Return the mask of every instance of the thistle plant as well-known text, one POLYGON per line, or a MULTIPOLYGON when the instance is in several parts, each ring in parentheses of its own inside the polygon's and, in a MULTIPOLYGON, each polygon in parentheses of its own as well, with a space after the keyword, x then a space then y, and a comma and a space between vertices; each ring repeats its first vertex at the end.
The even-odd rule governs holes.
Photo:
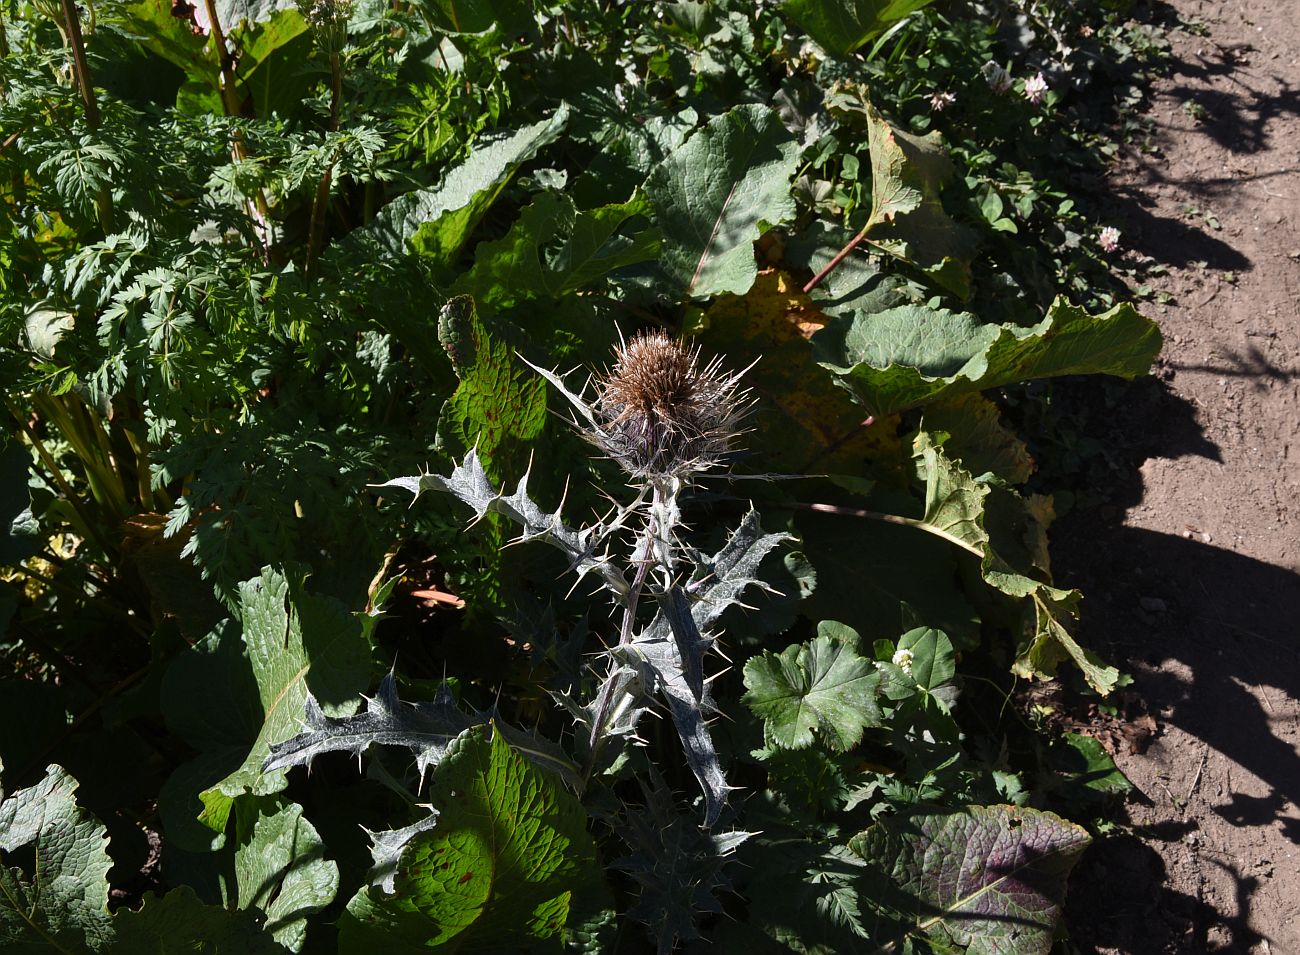
MULTIPOLYGON (((554 742, 535 740, 524 749, 583 794, 614 766, 627 747, 638 744, 637 725, 657 705, 667 710, 704 797, 703 825, 714 826, 723 810, 728 788, 707 724, 714 709, 705 668, 710 652, 719 652, 715 624, 749 587, 765 587, 754 575, 761 561, 786 535, 762 533, 757 513, 750 509, 719 552, 707 557, 682 540, 681 498, 707 471, 724 466, 735 445, 750 401, 737 372, 726 372, 719 360, 703 364, 698 353, 660 332, 640 335, 618 348, 612 368, 588 382, 593 398, 570 390, 561 375, 532 365, 574 408, 577 427, 601 452, 621 464, 633 495, 600 521, 575 529, 531 500, 526 473, 509 495, 494 487, 474 449, 448 476, 430 474, 387 481, 418 496, 430 490, 451 494, 471 507, 476 520, 494 512, 517 524, 521 541, 542 541, 563 552, 579 580, 592 576, 612 601, 619 626, 617 639, 607 643, 590 670, 596 677, 557 697, 574 719, 573 754, 563 754, 554 742), (645 623, 638 612, 645 603, 654 607, 645 623)), ((469 725, 447 720, 445 710, 383 706, 384 742, 404 744, 419 753, 421 769, 436 765, 452 736, 474 722, 496 717, 478 713, 469 725), (429 728, 441 725, 455 727, 446 734, 429 728)), ((341 749, 358 752, 376 738, 351 720, 329 720, 309 710, 303 734, 275 748, 271 765, 279 767, 309 762, 318 753, 341 749)))

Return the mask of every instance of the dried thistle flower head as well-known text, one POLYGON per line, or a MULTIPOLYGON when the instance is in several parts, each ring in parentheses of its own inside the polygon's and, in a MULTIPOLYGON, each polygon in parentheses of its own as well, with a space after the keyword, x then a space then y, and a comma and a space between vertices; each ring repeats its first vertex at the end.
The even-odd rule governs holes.
POLYGON ((596 397, 592 407, 596 429, 593 440, 635 477, 680 476, 714 467, 731 451, 748 405, 745 392, 737 387, 740 374, 725 374, 718 359, 701 367, 698 353, 659 331, 642 333, 617 349, 615 367, 596 380, 596 397))

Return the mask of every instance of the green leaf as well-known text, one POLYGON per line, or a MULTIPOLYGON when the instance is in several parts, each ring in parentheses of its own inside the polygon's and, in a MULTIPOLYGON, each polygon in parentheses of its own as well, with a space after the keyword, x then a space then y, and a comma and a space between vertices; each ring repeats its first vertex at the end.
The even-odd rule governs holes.
POLYGON ((473 294, 478 301, 498 306, 541 297, 557 298, 595 284, 611 272, 638 263, 652 260, 659 254, 660 242, 658 231, 645 225, 644 218, 650 211, 647 201, 639 196, 629 202, 599 207, 588 211, 579 211, 569 196, 546 191, 536 196, 532 204, 524 209, 505 238, 476 246, 474 267, 459 280, 454 290, 473 294), (639 223, 641 228, 629 228, 629 223, 639 223))
POLYGON ((113 955, 192 955, 199 952, 209 955, 283 955, 285 949, 261 929, 256 912, 236 911, 202 903, 191 888, 182 885, 163 896, 149 896, 139 910, 123 910, 114 917, 113 926, 117 934, 116 944, 109 950, 113 955))
POLYGON ((438 339, 450 356, 460 384, 443 407, 437 432, 451 454, 461 458, 470 448, 476 449, 489 475, 498 481, 506 474, 519 474, 527 467, 529 444, 541 435, 547 419, 546 385, 517 355, 503 329, 491 328, 479 317, 472 297, 464 295, 451 298, 441 310, 438 322, 438 339))
POLYGON ((497 26, 501 33, 513 36, 526 32, 535 24, 532 4, 527 0, 422 0, 418 7, 428 12, 439 29, 454 33, 483 33, 497 26))
POLYGON ((108 871, 112 864, 106 850, 107 836, 104 826, 74 800, 77 782, 58 765, 50 765, 44 780, 29 789, 19 790, 0 803, 0 950, 17 955, 42 952, 75 953, 102 951, 113 939, 108 909, 108 871), (3 855, 31 845, 33 871, 12 867, 3 855))
POLYGON ((235 851, 235 870, 238 887, 238 907, 242 910, 256 908, 266 915, 265 930, 289 951, 300 952, 306 939, 308 915, 322 910, 332 901, 338 889, 339 875, 337 864, 323 858, 325 846, 315 828, 302 816, 302 807, 293 802, 280 807, 258 803, 252 806, 253 819, 240 824, 251 825, 249 836, 235 851))
POLYGON ((714 118, 652 171, 643 187, 654 206, 663 235, 662 265, 676 288, 689 298, 705 298, 723 292, 745 294, 758 274, 752 244, 768 225, 780 224, 793 216, 796 208, 788 185, 797 165, 799 148, 774 111, 761 105, 745 105, 714 118))
POLYGON ((887 677, 882 691, 891 699, 901 699, 911 695, 919 689, 929 694, 948 686, 956 676, 955 652, 952 643, 946 635, 935 629, 922 627, 911 630, 901 636, 897 642, 895 658, 901 653, 907 653, 907 667, 891 662, 880 664, 887 677))
POLYGON ((1026 599, 1024 637, 1012 670, 1020 676, 1048 678, 1054 675, 1057 665, 1067 658, 1076 663, 1090 684, 1104 696, 1116 686, 1120 672, 1077 643, 1063 622, 1076 618, 1081 595, 1076 591, 1062 591, 1026 574, 1035 568, 1014 568, 995 547, 986 526, 986 501, 992 489, 946 457, 927 432, 920 432, 914 443, 914 458, 919 476, 926 486, 926 506, 924 516, 913 524, 981 558, 981 574, 989 585, 1013 597, 1026 599))
MULTIPOLYGON (((950 545, 915 529, 875 520, 848 518, 834 514, 800 513, 796 519, 803 550, 818 574, 818 587, 803 604, 804 614, 814 619, 838 619, 855 628, 865 639, 893 638, 903 629, 922 624, 943 631, 959 646, 967 650, 979 645, 979 625, 974 608, 965 596, 959 579, 958 556, 950 545)), ((899 494, 876 494, 867 503, 877 510, 900 513, 910 502, 899 494)))
POLYGON ((176 769, 164 785, 158 802, 166 836, 172 846, 203 853, 219 845, 224 837, 197 821, 204 808, 199 795, 242 765, 250 743, 257 736, 263 713, 258 690, 236 622, 226 620, 192 647, 177 656, 163 676, 159 699, 168 729, 198 750, 199 755, 176 769))
POLYGON ((356 712, 361 692, 369 686, 371 675, 370 651, 359 623, 335 601, 306 593, 301 578, 292 582, 279 572, 266 567, 260 576, 239 585, 243 638, 259 697, 261 714, 256 738, 250 740, 242 766, 202 793, 204 823, 215 832, 223 832, 234 799, 242 794, 269 795, 281 791, 286 785, 285 770, 262 771, 272 745, 298 734, 309 691, 327 714, 339 716, 356 712))
POLYGON ((953 174, 953 165, 937 131, 921 138, 889 125, 867 98, 865 86, 841 81, 827 95, 827 109, 839 119, 866 129, 872 176, 872 208, 863 232, 875 246, 928 272, 936 282, 964 299, 970 297, 971 263, 974 247, 970 232, 947 217, 940 198, 942 186, 953 174))
MULTIPOLYGON (((125 910, 110 919, 108 912, 108 872, 112 863, 106 851, 107 834, 103 825, 74 801, 77 784, 61 767, 51 765, 43 782, 15 793, 0 805, 0 856, 30 845, 34 869, 30 878, 22 869, 0 864, 0 948, 8 955, 102 952, 111 955, 138 955, 142 952, 175 955, 200 951, 214 955, 274 955, 286 950, 262 930, 254 913, 203 905, 190 887, 178 888, 164 897, 151 896, 138 911, 125 910)), ((272 913, 302 911, 302 896, 286 881, 267 883, 263 896, 280 887, 280 897, 268 908, 272 913)), ((273 840, 258 846, 272 864, 282 846, 273 840)), ((265 863, 256 869, 244 868, 250 878, 260 878, 271 871, 265 863)))
POLYGON ((783 12, 788 16, 825 50, 839 57, 845 57, 875 37, 883 33, 893 24, 929 4, 933 0, 787 0, 782 6, 783 12))
MULTIPOLYGON (((487 136, 476 144, 468 159, 450 171, 439 185, 404 194, 383 208, 363 234, 375 239, 384 250, 393 255, 404 254, 409 243, 412 249, 439 265, 449 266, 473 229, 521 164, 535 156, 540 149, 556 140, 568 122, 570 108, 562 103, 552 117, 513 132, 487 136)), ((348 252, 346 241, 341 247, 342 255, 348 252)))
POLYGON ((865 862, 865 872, 858 882, 862 905, 876 917, 874 926, 865 918, 872 942, 886 950, 910 939, 928 939, 943 950, 961 945, 966 955, 1045 955, 1051 947, 1069 872, 1091 839, 1085 830, 1050 813, 1009 806, 970 806, 957 813, 885 818, 849 841, 849 849, 865 862))
POLYGON ((363 887, 351 901, 340 924, 340 953, 413 952, 446 944, 463 951, 498 952, 558 949, 562 930, 578 899, 600 894, 600 875, 594 843, 586 830, 586 814, 581 805, 550 778, 512 750, 501 735, 477 726, 460 736, 432 776, 429 799, 438 814, 435 827, 414 834, 395 861, 391 894, 378 885, 363 887))
POLYGON ((825 621, 819 624, 817 637, 808 644, 788 646, 779 656, 766 652, 745 664, 744 681, 748 691, 743 699, 754 713, 764 719, 764 734, 768 745, 797 750, 812 744, 815 729, 831 748, 844 752, 860 742, 865 727, 880 725, 880 711, 876 699, 881 677, 872 662, 859 654, 859 634, 841 624, 825 621))
POLYGON ((1024 483, 1032 475, 1035 465, 1024 442, 1001 422, 1001 412, 997 405, 979 393, 971 392, 942 398, 927 405, 922 427, 927 431, 947 433, 948 437, 943 443, 945 452, 960 462, 971 474, 979 475, 990 472, 1014 484, 1024 483))
POLYGON ((1067 797, 1080 801, 1094 801, 1107 797, 1123 797, 1133 790, 1133 785, 1119 769, 1100 741, 1095 738, 1075 733, 1064 733, 1059 740, 1054 741, 1048 749, 1046 764, 1063 779, 1050 785, 1067 797))
POLYGON ((834 373, 870 413, 879 416, 912 408, 941 397, 988 389, 1015 382, 1065 375, 1102 373, 1131 379, 1148 371, 1163 342, 1158 326, 1125 302, 1096 317, 1058 298, 1040 323, 1029 327, 983 324, 973 315, 920 306, 902 306, 874 314, 835 319, 812 338, 819 363, 834 373))
POLYGON ((863 460, 898 456, 899 444, 892 423, 878 422, 873 428, 863 428, 864 412, 828 372, 817 365, 807 336, 825 320, 790 275, 773 270, 758 275, 751 289, 743 296, 720 295, 702 315, 699 339, 707 349, 726 356, 737 368, 752 365, 744 380, 761 399, 753 412, 753 431, 746 438, 746 450, 756 455, 755 469, 788 473, 858 471, 863 460))

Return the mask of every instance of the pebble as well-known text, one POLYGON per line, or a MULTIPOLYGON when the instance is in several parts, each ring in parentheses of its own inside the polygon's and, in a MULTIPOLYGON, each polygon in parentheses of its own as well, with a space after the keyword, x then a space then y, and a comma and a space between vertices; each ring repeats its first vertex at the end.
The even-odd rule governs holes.
POLYGON ((1167 604, 1162 599, 1154 597, 1141 597, 1139 603, 1142 609, 1150 613, 1163 613, 1167 612, 1167 604))

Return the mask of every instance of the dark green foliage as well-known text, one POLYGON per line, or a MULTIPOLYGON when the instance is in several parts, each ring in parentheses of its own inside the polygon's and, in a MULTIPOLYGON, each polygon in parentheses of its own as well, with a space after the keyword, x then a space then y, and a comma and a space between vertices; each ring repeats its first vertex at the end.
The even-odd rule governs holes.
POLYGON ((1053 587, 1046 556, 1052 501, 1024 490, 1036 463, 1002 419, 997 388, 1060 374, 1142 375, 1161 344, 1156 328, 1116 295, 1078 184, 1105 151, 1106 73, 1148 65, 1159 44, 1097 3, 1035 3, 1009 35, 1001 2, 981 14, 913 0, 631 3, 523 0, 137 2, 83 4, 77 32, 57 3, 0 0, 0 365, 6 385, 0 485, 0 948, 21 952, 662 951, 693 941, 780 951, 936 950, 983 944, 926 848, 985 859, 991 837, 1025 853, 1030 833, 1052 852, 992 888, 982 919, 1026 925, 1004 950, 1041 951, 1082 833, 1026 801, 1085 817, 1125 791, 1122 776, 1090 739, 1032 739, 1007 707, 969 693, 972 676, 994 693, 1072 665, 1102 695, 1122 679, 1071 635, 1082 594, 1053 587), (592 423, 582 381, 643 327, 697 341, 724 381, 742 370, 756 406, 721 466, 633 483, 564 419, 592 423), (1019 91, 1041 70, 1051 89, 1037 105, 1019 91), (1013 68, 1012 88, 996 90, 989 61, 1013 68))

